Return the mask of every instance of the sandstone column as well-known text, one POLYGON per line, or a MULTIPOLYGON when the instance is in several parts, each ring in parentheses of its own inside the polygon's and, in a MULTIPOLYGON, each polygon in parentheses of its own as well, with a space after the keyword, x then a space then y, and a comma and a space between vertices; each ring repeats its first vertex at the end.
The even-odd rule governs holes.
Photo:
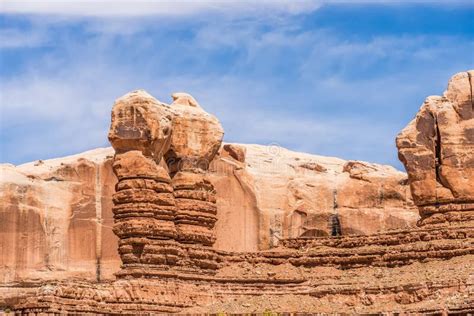
POLYGON ((198 244, 211 247, 215 241, 214 225, 217 219, 216 215, 217 213, 215 191, 213 185, 206 177, 204 171, 198 168, 182 168, 174 177, 172 181, 177 210, 175 221, 177 230, 177 238, 181 243, 198 244))
POLYGON ((421 216, 420 225, 441 225, 449 223, 462 225, 468 222, 474 223, 474 100, 473 96, 474 88, 474 70, 459 73, 452 77, 443 96, 432 96, 427 98, 415 118, 397 137, 397 144, 400 159, 404 164, 408 173, 411 189, 415 204, 419 207, 421 216))
POLYGON ((211 271, 217 269, 216 258, 211 248, 215 241, 214 225, 217 219, 217 212, 215 192, 213 185, 207 178, 206 174, 209 164, 215 156, 221 145, 223 134, 223 130, 218 120, 203 110, 192 96, 182 93, 177 93, 173 95, 174 102, 170 105, 175 114, 173 118, 173 131, 170 149, 166 155, 167 162, 172 175, 172 181, 177 211, 175 220, 177 232, 177 240, 187 245, 188 261, 184 269, 190 272, 196 271, 195 269, 211 271))
POLYGON ((180 250, 174 240, 178 234, 174 223, 176 208, 170 176, 163 166, 159 165, 164 153, 168 150, 171 131, 171 115, 166 107, 144 91, 134 91, 117 100, 114 105, 112 113, 112 121, 109 133, 109 139, 116 152, 113 169, 119 181, 116 186, 116 192, 113 197, 114 207, 113 211, 115 220, 114 231, 119 238, 119 251, 123 264, 118 276, 142 276, 157 270, 167 270, 179 262, 180 250))
POLYGON ((113 167, 115 173, 119 180, 113 197, 115 226, 114 231, 120 239, 119 250, 123 265, 119 276, 161 276, 165 270, 172 273, 212 273, 217 267, 217 257, 212 249, 215 238, 214 229, 217 211, 214 187, 206 177, 207 168, 221 146, 223 130, 218 120, 203 110, 192 96, 182 93, 173 94, 174 103, 170 106, 161 103, 143 91, 134 91, 117 100, 113 108, 109 139, 116 152, 113 167), (161 165, 163 156, 167 161, 161 165))

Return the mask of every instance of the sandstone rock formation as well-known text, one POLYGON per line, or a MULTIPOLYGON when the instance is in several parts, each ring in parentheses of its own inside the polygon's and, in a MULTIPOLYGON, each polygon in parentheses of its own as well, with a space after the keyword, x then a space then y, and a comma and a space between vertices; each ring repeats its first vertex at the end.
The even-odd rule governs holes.
POLYGON ((223 147, 223 153, 227 154, 230 157, 239 162, 244 163, 245 163, 245 159, 246 153, 245 147, 231 144, 225 144, 223 147))
POLYGON ((276 146, 221 144, 223 132, 217 119, 206 113, 192 96, 184 93, 174 94, 171 107, 141 91, 128 94, 115 102, 109 138, 115 150, 105 149, 74 157, 20 166, 3 165, 1 189, 0 238, 2 251, 14 254, 13 260, 2 255, 2 271, 7 276, 0 287, 0 306, 22 313, 77 313, 143 315, 180 312, 191 313, 260 313, 268 310, 281 312, 368 313, 468 313, 474 310, 474 287, 471 262, 474 258, 474 226, 469 214, 470 188, 464 182, 472 183, 469 172, 472 149, 468 134, 472 128, 472 115, 463 107, 469 99, 465 94, 466 83, 462 74, 454 77, 445 95, 459 119, 443 126, 445 107, 423 110, 398 139, 400 155, 407 167, 409 177, 387 166, 291 152, 276 146), (432 186, 433 167, 436 181, 437 167, 446 170, 439 185, 448 185, 451 195, 437 196, 437 185, 432 186), (414 225, 418 217, 408 189, 409 183, 422 217, 419 228, 414 225), (113 265, 106 265, 108 252, 115 255, 113 265), (68 258, 77 252, 74 246, 81 250, 73 262, 68 258), (436 153, 447 149, 445 156, 436 153), (443 143, 443 134, 450 142, 443 143), (93 248, 94 254, 84 251, 93 248))
POLYGON ((133 150, 140 150, 145 156, 149 156, 159 162, 164 153, 168 151, 171 137, 172 115, 170 110, 165 104, 161 103, 143 90, 138 90, 127 94, 116 100, 112 113, 112 120, 108 138, 117 153, 133 150))
POLYGON ((474 71, 458 73, 449 81, 448 87, 443 96, 431 96, 426 99, 416 117, 400 134, 397 138, 397 145, 399 149, 399 155, 407 170, 415 203, 419 206, 422 218, 419 224, 434 223, 474 219, 474 103, 473 99, 474 71))
POLYGON ((172 181, 177 205, 176 223, 178 232, 178 240, 185 243, 198 244, 211 247, 215 241, 214 225, 217 219, 217 212, 214 186, 207 178, 205 174, 221 145, 224 132, 218 120, 213 116, 204 111, 193 97, 185 93, 176 93, 172 95, 173 101, 171 108, 174 112, 172 137, 170 150, 166 153, 166 162, 173 177, 172 181))
MULTIPOLYGON (((370 182, 351 178, 348 172, 343 171, 346 161, 335 158, 330 158, 294 152, 280 148, 276 156, 274 148, 266 146, 227 144, 222 147, 206 175, 215 188, 218 212, 215 227, 215 249, 233 251, 252 251, 267 249, 278 244, 280 238, 301 236, 317 224, 324 235, 330 235, 329 218, 335 213, 333 201, 335 197, 342 235, 365 234, 414 227, 418 218, 409 193, 405 174, 390 167, 364 163, 373 166, 370 182), (245 164, 230 156, 224 148, 227 145, 245 150, 245 164), (310 169, 307 165, 325 166, 326 172, 310 169), (299 214, 304 208, 307 214, 305 218, 299 214), (394 191, 384 189, 392 187, 394 191)), ((118 181, 112 170, 114 149, 99 149, 68 157, 25 164, 20 166, 0 165, 0 212, 1 220, 0 243, 4 252, 12 255, 2 258, 1 270, 4 277, 3 284, 10 284, 45 280, 76 279, 95 280, 100 270, 100 280, 111 280, 120 267, 120 257, 117 251, 119 241, 112 231, 114 212, 119 211, 112 205, 112 195, 118 181), (55 261, 55 253, 62 253, 60 264, 55 261), (98 247, 100 255, 95 254, 98 247)), ((143 177, 148 171, 137 164, 133 165, 129 163, 122 167, 133 167, 119 171, 120 177, 125 177, 134 171, 143 177)), ((154 180, 145 182, 151 187, 154 180)), ((166 181, 164 176, 158 181, 166 181)), ((140 184, 146 180, 136 180, 140 184)))
MULTIPOLYGON (((248 164, 243 164, 231 157, 222 149, 212 164, 207 175, 215 188, 218 212, 215 230, 217 239, 214 245, 215 249, 241 251, 253 251, 277 245, 279 238, 301 236, 317 224, 324 235, 330 235, 329 219, 334 212, 334 197, 343 235, 364 234, 414 227, 417 219, 417 211, 413 206, 408 188, 404 183, 406 175, 389 167, 369 164, 374 167, 370 182, 351 178, 348 172, 343 171, 347 161, 293 152, 280 148, 276 157, 272 148, 265 146, 233 144, 245 151, 248 164), (327 172, 320 172, 307 168, 306 164, 324 166, 327 172), (306 208, 306 218, 298 218, 300 212, 306 208), (384 189, 392 187, 394 191, 384 189)), ((96 279, 96 269, 100 270, 100 279, 112 279, 120 264, 120 257, 116 251, 117 239, 112 232, 113 220, 112 195, 117 181, 112 169, 113 150, 109 148, 95 150, 74 156, 19 166, 1 165, 1 190, 1 236, 2 250, 12 255, 2 258, 2 274, 6 283, 28 281, 43 275, 48 279, 76 278, 96 279), (47 269, 46 258, 57 252, 63 253, 61 268, 50 261, 47 269), (19 247, 21 236, 27 236, 32 240, 19 247), (99 260, 94 252, 97 242, 102 253, 99 260), (92 232, 102 230, 102 237, 98 239, 92 232), (38 260, 27 259, 37 251, 38 260), (49 245, 38 248, 35 243, 49 245), (83 241, 85 234, 90 240, 83 241)), ((139 165, 125 164, 134 168, 120 171, 121 177, 134 172, 142 176, 146 175, 146 170, 139 171, 139 165)))
POLYGON ((174 114, 173 119, 173 130, 171 142, 171 147, 167 153, 165 158, 171 172, 174 173, 181 169, 194 170, 198 169, 207 170, 211 161, 212 161, 220 147, 224 133, 222 127, 217 119, 203 110, 194 98, 184 93, 173 94, 174 100, 170 107, 174 114))
POLYGON ((108 137, 116 153, 113 165, 113 169, 119 180, 113 197, 115 220, 114 231, 120 239, 119 248, 123 265, 119 276, 146 275, 150 277, 179 265, 179 271, 202 273, 207 270, 213 271, 217 266, 213 261, 216 257, 212 249, 215 239, 214 226, 217 219, 217 211, 214 187, 206 177, 205 172, 221 145, 223 134, 223 130, 217 119, 204 111, 193 97, 184 93, 176 93, 172 95, 174 102, 170 107, 161 103, 142 90, 128 94, 116 101, 112 110, 112 121, 108 137), (173 179, 163 166, 159 165, 164 155, 173 179))
POLYGON ((220 152, 220 156, 211 165, 209 176, 216 187, 218 209, 222 214, 218 215, 216 244, 219 249, 244 251, 268 249, 277 245, 280 239, 285 238, 320 236, 331 236, 338 221, 342 235, 367 234, 394 229, 414 227, 418 217, 410 196, 405 174, 391 167, 361 162, 350 162, 340 159, 293 152, 280 147, 252 145, 238 145, 246 151, 244 164, 229 156, 225 149, 220 152), (368 170, 363 179, 356 178, 349 173, 346 165, 355 163, 362 166, 367 166, 368 170))
POLYGON ((170 177, 163 167, 159 166, 151 159, 146 158, 141 151, 134 150, 115 155, 113 169, 119 181, 116 186, 116 191, 113 196, 114 206, 113 210, 115 223, 113 232, 120 238, 119 245, 119 253, 123 262, 121 275, 127 275, 131 273, 129 267, 133 268, 138 267, 146 270, 145 266, 149 264, 156 266, 172 266, 178 262, 178 254, 173 242, 177 235, 176 227, 174 222, 176 209, 170 177))
POLYGON ((113 223, 112 200, 116 179, 112 171, 111 159, 113 152, 109 149, 98 149, 86 154, 30 163, 20 166, 0 165, 0 254, 0 281, 3 285, 39 282, 50 280, 99 280, 112 279, 120 265, 117 249, 117 239, 112 230, 113 223))

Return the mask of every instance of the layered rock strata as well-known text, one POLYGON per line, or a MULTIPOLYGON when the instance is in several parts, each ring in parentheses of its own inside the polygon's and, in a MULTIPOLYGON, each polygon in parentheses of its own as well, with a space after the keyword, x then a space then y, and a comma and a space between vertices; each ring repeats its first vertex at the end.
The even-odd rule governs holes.
POLYGON ((176 244, 177 231, 175 225, 176 207, 170 177, 163 167, 159 166, 152 160, 147 158, 139 151, 131 151, 116 155, 113 167, 119 181, 116 186, 116 192, 113 196, 114 206, 114 233, 120 238, 119 245, 119 253, 123 264, 120 276, 137 273, 137 268, 143 270, 141 274, 146 273, 148 265, 158 268, 168 269, 178 263, 181 251, 176 244))
POLYGON ((381 236, 381 241, 364 246, 363 241, 349 237, 335 242, 326 237, 315 240, 305 249, 285 249, 256 253, 219 253, 223 261, 218 273, 213 276, 178 274, 157 274, 158 279, 138 278, 103 284, 61 282, 36 289, 36 296, 27 296, 16 305, 16 310, 26 312, 113 313, 119 309, 121 314, 136 315, 163 312, 225 312, 243 313, 267 311, 294 312, 316 312, 338 313, 342 310, 348 313, 400 312, 413 313, 431 313, 450 312, 464 313, 472 311, 474 302, 471 261, 474 257, 473 238, 472 234, 450 240, 437 237, 422 242, 415 233, 404 242, 387 246, 385 242, 390 239, 395 240, 394 235, 381 236))
POLYGON ((114 231, 120 239, 119 250, 123 264, 123 269, 118 276, 154 276, 161 271, 172 271, 176 269, 183 273, 210 273, 217 268, 217 257, 212 248, 215 240, 214 226, 217 219, 217 212, 215 191, 211 182, 206 179, 205 172, 220 147, 222 141, 223 131, 217 119, 205 112, 193 97, 184 93, 173 94, 174 103, 168 106, 158 101, 143 91, 134 91, 117 100, 112 111, 112 121, 109 133, 109 139, 116 153, 113 165, 115 174, 119 180, 113 197, 115 226, 114 231), (164 156, 166 160, 166 166, 158 165, 164 156))
POLYGON ((187 249, 188 261, 187 267, 188 271, 212 273, 217 267, 217 257, 212 247, 216 241, 215 225, 217 218, 217 209, 214 185, 209 180, 207 174, 210 165, 220 148, 223 135, 223 130, 218 120, 213 116, 205 112, 193 97, 185 93, 173 93, 173 102, 170 107, 174 114, 172 139, 170 149, 165 156, 166 163, 173 178, 172 183, 177 207, 176 224, 179 242, 187 249))
POLYGON ((218 257, 212 247, 216 239, 215 234, 214 227, 217 220, 217 212, 215 192, 213 185, 205 178, 203 172, 180 171, 173 177, 173 188, 177 207, 176 224, 179 242, 185 244, 189 258, 188 267, 191 271, 201 273, 205 272, 210 273, 218 268, 218 257))
POLYGON ((421 218, 419 225, 456 223, 470 221, 474 221, 474 101, 473 97, 474 77, 474 70, 457 74, 452 77, 443 96, 431 96, 426 99, 415 118, 397 137, 397 146, 399 150, 399 156, 407 171, 415 204, 419 207, 421 218))
POLYGON ((178 240, 183 243, 196 244, 210 247, 214 244, 216 237, 213 229, 217 219, 217 212, 215 190, 211 182, 205 178, 204 174, 197 172, 179 171, 173 179, 173 187, 178 211, 176 217, 176 224, 178 232, 178 240))
MULTIPOLYGON (((276 156, 273 147, 257 145, 225 144, 221 149, 205 174, 214 186, 216 193, 217 221, 214 227, 216 239, 213 249, 238 252, 262 250, 277 246, 281 238, 299 238, 316 232, 330 236, 332 227, 328 225, 331 214, 338 213, 342 236, 366 235, 393 229, 407 229, 415 227, 418 213, 412 202, 405 174, 387 166, 360 162, 368 172, 356 177, 348 173, 346 165, 353 163, 340 159, 299 153, 280 148, 276 156), (229 145, 244 153, 245 163, 235 159, 228 151, 229 145), (320 166, 327 171, 307 170, 307 166, 320 166)), ((30 163, 20 166, 0 165, 0 173, 0 247, 8 256, 0 257, 1 284, 5 286, 37 282, 57 281, 62 279, 93 280, 114 280, 122 262, 117 251, 118 239, 113 232, 114 219, 112 198, 118 180, 113 171, 114 149, 105 147, 73 156, 30 163)), ((167 169, 163 161, 159 164, 167 169)))
POLYGON ((177 232, 177 240, 181 243, 186 245, 188 260, 187 267, 192 271, 199 273, 210 273, 217 268, 217 257, 212 247, 216 239, 214 227, 217 220, 217 212, 215 190, 213 185, 208 179, 206 175, 210 164, 222 144, 223 130, 218 120, 213 116, 205 112, 193 97, 185 93, 174 93, 173 102, 170 107, 174 114, 171 142, 169 151, 165 154, 166 162, 173 178, 172 182, 177 209, 175 220, 177 232))
POLYGON ((113 170, 118 180, 113 197, 114 207, 114 232, 119 238, 119 252, 122 262, 122 270, 117 274, 121 277, 146 275, 151 267, 162 270, 166 270, 176 265, 179 261, 181 250, 176 244, 177 231, 175 225, 176 207, 170 175, 159 163, 169 147, 171 137, 172 117, 166 106, 160 103, 144 91, 135 91, 120 98, 115 102, 112 112, 112 120, 108 138, 116 152, 113 163, 113 170))

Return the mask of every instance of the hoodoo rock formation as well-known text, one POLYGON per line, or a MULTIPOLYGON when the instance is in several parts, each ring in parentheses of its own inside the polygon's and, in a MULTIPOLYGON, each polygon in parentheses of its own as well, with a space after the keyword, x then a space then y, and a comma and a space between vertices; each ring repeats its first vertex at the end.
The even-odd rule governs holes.
POLYGON ((119 181, 116 186, 116 192, 113 196, 114 206, 113 210, 115 222, 113 231, 119 238, 119 252, 123 264, 120 276, 131 274, 145 274, 150 271, 148 265, 158 266, 162 265, 173 266, 178 262, 179 255, 174 241, 178 235, 175 225, 176 205, 174 200, 170 177, 163 167, 159 166, 151 159, 146 158, 140 151, 129 151, 124 153, 116 155, 113 167, 119 181))
POLYGON ((159 276, 161 271, 173 270, 199 273, 216 270, 217 266, 215 260, 216 256, 212 247, 215 241, 214 225, 217 219, 217 211, 214 187, 205 174, 210 163, 221 146, 223 131, 217 119, 205 112, 192 96, 182 93, 173 94, 174 103, 169 107, 159 102, 144 91, 135 91, 119 99, 113 107, 109 139, 116 152, 113 165, 113 169, 119 181, 116 186, 116 192, 113 197, 114 204, 115 234, 120 238, 119 251, 123 264, 118 276, 159 276), (159 165, 164 156, 167 166, 159 165))
POLYGON ((420 224, 450 223, 462 221, 474 221, 474 101, 473 97, 474 85, 474 71, 468 71, 456 75, 450 80, 444 96, 431 96, 426 99, 415 119, 401 132, 397 139, 397 145, 399 149, 399 155, 407 170, 414 201, 420 209, 421 220, 420 224))
POLYGON ((277 146, 222 144, 223 130, 218 120, 206 112, 193 97, 185 93, 174 93, 172 105, 163 104, 144 91, 134 91, 118 99, 113 107, 109 138, 113 149, 101 149, 75 156, 17 166, 1 165, 0 242, 1 253, 0 307, 22 313, 57 313, 146 315, 158 313, 261 313, 266 312, 375 313, 466 313, 474 311, 474 222, 473 218, 474 184, 474 121, 471 71, 453 76, 444 97, 429 97, 413 121, 397 137, 399 155, 409 175, 387 166, 291 152, 277 146))

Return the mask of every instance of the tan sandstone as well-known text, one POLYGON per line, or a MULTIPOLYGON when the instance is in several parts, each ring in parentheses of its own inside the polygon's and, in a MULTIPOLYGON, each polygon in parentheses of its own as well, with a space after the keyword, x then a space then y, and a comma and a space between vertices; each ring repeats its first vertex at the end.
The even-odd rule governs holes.
MULTIPOLYGON (((400 134, 397 138, 397 143, 400 158, 407 170, 415 203, 429 213, 440 213, 439 206, 452 203, 457 204, 457 209, 474 210, 474 103, 473 99, 474 71, 467 71, 455 75, 451 79, 443 96, 431 96, 426 99, 415 118, 400 134)), ((424 218, 430 214, 422 214, 424 218)))
POLYGON ((138 90, 127 94, 116 100, 112 112, 112 118, 111 125, 108 137, 114 149, 119 153, 131 150, 141 150, 145 156, 155 157, 153 158, 159 162, 164 154, 168 149, 171 136, 172 116, 168 106, 160 102, 143 90, 138 90))
MULTIPOLYGON (((223 150, 212 164, 209 176, 217 192, 218 220, 216 224, 216 249, 246 251, 271 248, 283 236, 296 237, 311 229, 319 229, 326 235, 330 235, 329 218, 334 212, 334 197, 336 196, 343 235, 358 233, 367 234, 392 229, 413 227, 417 219, 417 212, 411 201, 408 186, 403 183, 407 175, 390 167, 368 164, 374 166, 371 182, 351 178, 349 174, 343 171, 346 160, 293 152, 280 147, 276 158, 272 147, 256 145, 234 145, 245 149, 247 165, 225 155, 223 150), (312 162, 326 167, 329 171, 322 173, 300 166, 312 162), (382 187, 390 189, 382 196, 382 187), (301 210, 309 220, 302 220, 301 210), (317 225, 320 217, 319 228, 315 228, 309 225, 317 225), (279 161, 268 162, 271 157, 279 161), (343 192, 335 195, 334 191, 343 192)), ((1 165, 0 204, 2 253, 11 254, 2 258, 2 272, 4 284, 32 280, 74 278, 97 279, 98 270, 100 279, 111 279, 120 266, 120 259, 117 251, 117 239, 113 232, 112 194, 117 181, 112 169, 113 148, 91 150, 78 155, 15 166, 1 165)))
POLYGON ((175 93, 173 96, 173 103, 169 106, 174 114, 173 119, 172 133, 170 150, 166 154, 166 161, 172 173, 184 168, 198 168, 206 170, 219 149, 221 145, 224 132, 222 126, 216 117, 204 111, 193 97, 184 93, 175 93))

